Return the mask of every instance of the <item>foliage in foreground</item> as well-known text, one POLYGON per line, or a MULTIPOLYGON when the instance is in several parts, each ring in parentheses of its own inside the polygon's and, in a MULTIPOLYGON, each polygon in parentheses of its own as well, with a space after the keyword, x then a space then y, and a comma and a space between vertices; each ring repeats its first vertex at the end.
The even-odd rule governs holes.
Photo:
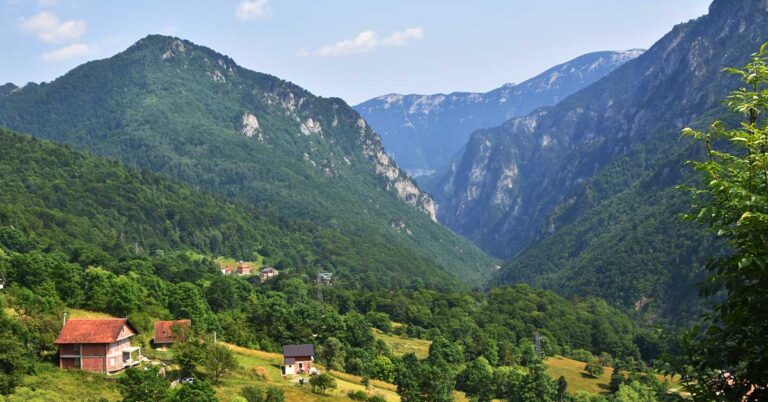
POLYGON ((693 209, 686 218, 706 225, 718 236, 728 241, 731 251, 730 255, 710 262, 710 273, 701 289, 702 296, 714 298, 715 308, 703 316, 704 324, 690 331, 683 341, 683 357, 677 361, 677 368, 697 397, 703 400, 730 400, 755 401, 768 399, 768 351, 765 346, 768 335, 768 267, 768 129, 766 117, 768 110, 768 43, 765 43, 744 68, 726 70, 741 77, 743 87, 733 92, 727 99, 726 104, 730 110, 747 118, 738 128, 730 129, 723 123, 715 121, 707 133, 685 128, 683 134, 694 138, 706 147, 708 160, 690 162, 702 175, 702 185, 688 189, 694 197, 693 209))

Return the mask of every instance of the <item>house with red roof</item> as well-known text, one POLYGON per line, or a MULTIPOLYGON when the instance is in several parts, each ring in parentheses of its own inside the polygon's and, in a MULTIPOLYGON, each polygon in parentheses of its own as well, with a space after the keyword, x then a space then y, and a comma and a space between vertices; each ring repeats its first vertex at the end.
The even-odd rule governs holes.
POLYGON ((140 363, 141 357, 141 349, 137 346, 132 346, 130 338, 139 333, 134 327, 124 319, 71 319, 66 321, 54 343, 58 346, 60 367, 67 369, 80 369, 86 371, 109 374, 140 363))
POLYGON ((178 340, 184 340, 186 337, 186 333, 191 325, 191 319, 181 319, 183 320, 159 321, 155 321, 155 326, 154 341, 155 347, 160 348, 168 347, 174 342, 178 340))

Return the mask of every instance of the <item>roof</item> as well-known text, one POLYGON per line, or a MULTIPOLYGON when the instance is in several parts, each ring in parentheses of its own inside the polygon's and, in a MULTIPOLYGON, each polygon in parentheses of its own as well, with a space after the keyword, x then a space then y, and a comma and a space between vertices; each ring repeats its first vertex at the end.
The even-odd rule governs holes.
POLYGON ((266 273, 274 272, 278 271, 276 269, 271 267, 268 267, 263 269, 259 272, 266 273))
POLYGON ((182 320, 162 321, 155 321, 155 331, 154 340, 155 344, 171 343, 175 341, 173 330, 174 325, 177 325, 187 327, 191 326, 191 320, 187 319, 182 320))
POLYGON ((86 344, 93 343, 97 344, 106 343, 112 343, 118 340, 123 327, 127 326, 132 332, 131 336, 139 332, 124 318, 120 319, 73 319, 67 320, 61 331, 55 341, 54 344, 77 344, 81 343, 86 344))
POLYGON ((283 353, 284 357, 295 357, 314 356, 314 346, 311 344, 302 344, 298 345, 283 345, 283 353))
POLYGON ((294 364, 295 362, 295 358, 291 357, 287 357, 284 359, 284 363, 287 364, 294 364))

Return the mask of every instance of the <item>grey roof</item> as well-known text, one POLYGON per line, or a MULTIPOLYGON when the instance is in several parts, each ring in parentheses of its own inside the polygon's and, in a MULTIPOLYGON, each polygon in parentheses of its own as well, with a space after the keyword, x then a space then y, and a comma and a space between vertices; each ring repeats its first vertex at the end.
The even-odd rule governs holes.
POLYGON ((310 356, 314 356, 314 346, 311 344, 301 344, 299 345, 283 345, 283 353, 284 357, 293 357, 310 356))
POLYGON ((284 359, 284 363, 287 364, 291 364, 295 363, 295 358, 291 357, 287 357, 284 359))

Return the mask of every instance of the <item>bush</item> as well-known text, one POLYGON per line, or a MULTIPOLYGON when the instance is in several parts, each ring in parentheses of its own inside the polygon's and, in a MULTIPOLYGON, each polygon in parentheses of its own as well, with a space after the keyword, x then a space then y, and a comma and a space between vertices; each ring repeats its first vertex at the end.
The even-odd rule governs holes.
POLYGON ((366 401, 368 398, 367 393, 361 390, 355 390, 347 393, 347 395, 350 399, 360 401, 366 401))
POLYGON ((240 394, 249 402, 285 402, 285 397, 283 389, 279 387, 269 387, 265 390, 257 386, 247 386, 242 388, 240 394))
POLYGON ((603 374, 604 372, 604 368, 598 363, 593 361, 586 364, 585 371, 591 376, 596 378, 603 374))
POLYGON ((309 382, 312 387, 313 391, 317 393, 323 394, 329 389, 335 389, 337 386, 336 381, 330 374, 324 373, 312 377, 309 382))
POLYGON ((369 402, 386 402, 386 399, 383 397, 379 395, 372 395, 374 396, 370 396, 367 400, 369 402))
POLYGON ((589 363, 595 360, 594 357, 591 352, 588 351, 583 349, 573 349, 569 357, 575 360, 581 361, 582 362, 589 363))

